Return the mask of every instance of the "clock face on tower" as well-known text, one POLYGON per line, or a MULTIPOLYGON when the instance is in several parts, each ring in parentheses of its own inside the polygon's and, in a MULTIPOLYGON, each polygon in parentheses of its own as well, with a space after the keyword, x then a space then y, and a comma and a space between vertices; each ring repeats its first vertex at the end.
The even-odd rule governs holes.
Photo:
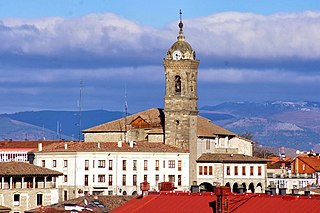
POLYGON ((172 54, 173 60, 180 60, 182 58, 182 54, 179 50, 175 50, 172 54))

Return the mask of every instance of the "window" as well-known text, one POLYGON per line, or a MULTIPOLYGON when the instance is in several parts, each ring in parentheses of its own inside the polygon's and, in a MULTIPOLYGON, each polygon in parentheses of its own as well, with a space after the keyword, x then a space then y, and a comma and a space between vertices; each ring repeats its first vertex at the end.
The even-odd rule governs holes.
POLYGON ((133 186, 137 186, 137 175, 133 175, 133 186))
POLYGON ((133 171, 137 171, 137 160, 133 160, 133 171))
POLYGON ((56 160, 53 160, 52 163, 52 167, 54 167, 54 169, 57 165, 56 160))
POLYGON ((202 168, 204 167, 200 166, 199 167, 199 175, 203 175, 203 169, 202 168))
POLYGON ((246 174, 246 167, 244 166, 242 166, 242 175, 245 176, 246 174))
POLYGON ((64 160, 64 167, 68 167, 68 160, 64 160))
POLYGON ((114 185, 113 184, 113 180, 112 175, 109 175, 108 184, 110 186, 114 185))
POLYGON ((95 180, 95 175, 93 175, 92 177, 92 181, 94 184, 95 180))
POLYGON ((14 206, 20 206, 20 194, 14 194, 14 206))
POLYGON ((93 160, 93 162, 92 167, 95 168, 95 160, 93 160))
POLYGON ((165 160, 163 160, 163 168, 165 168, 166 162, 165 164, 165 160))
POLYGON ((169 160, 168 165, 169 168, 175 168, 175 160, 169 160))
POLYGON ((175 181, 175 175, 169 175, 168 174, 169 182, 174 183, 175 181))
POLYGON ((226 173, 227 171, 227 175, 230 175, 230 166, 227 166, 226 173))
POLYGON ((207 139, 206 142, 206 149, 209 150, 210 148, 210 139, 207 139))
POLYGON ((207 166, 204 166, 204 175, 208 175, 208 170, 207 166))
POLYGON ((85 160, 85 170, 89 170, 89 160, 85 160))
POLYGON ((147 171, 148 169, 148 161, 146 160, 144 160, 144 171, 147 171))
POLYGON ((182 171, 182 161, 180 160, 178 160, 178 171, 182 171))
POLYGON ((98 175, 98 182, 103 183, 105 182, 105 175, 98 175))
POLYGON ((144 175, 144 182, 147 182, 147 175, 144 175))
POLYGON ((36 199, 37 206, 39 206, 43 205, 43 194, 37 194, 37 201, 36 199))
POLYGON ((45 160, 42 160, 42 165, 41 163, 42 167, 45 167, 45 160))
POLYGON ((181 186, 182 184, 182 176, 180 175, 178 175, 178 186, 181 186))
POLYGON ((108 165, 109 170, 113 170, 113 161, 111 160, 109 160, 109 167, 108 165))
POLYGON ((238 166, 235 166, 234 169, 234 175, 238 175, 238 166))
POLYGON ((159 160, 156 160, 155 163, 155 170, 158 171, 159 171, 159 160))
POLYGON ((123 175, 122 178, 122 185, 125 186, 126 186, 126 175, 123 175))
POLYGON ((98 168, 105 168, 105 160, 98 160, 98 168))
POLYGON ((123 171, 126 171, 126 160, 123 160, 122 163, 122 167, 123 171))
POLYGON ((261 176, 262 175, 262 171, 261 166, 258 166, 258 176, 261 176))
POLYGON ((84 178, 84 186, 88 186, 88 175, 85 175, 84 178))
POLYGON ((213 171, 212 166, 209 166, 209 175, 212 175, 213 173, 213 171))
POLYGON ((68 200, 68 193, 65 189, 64 194, 64 201, 68 200))
POLYGON ((181 77, 177 75, 176 77, 175 75, 175 92, 179 94, 181 93, 181 77))
POLYGON ((68 182, 68 176, 66 175, 64 175, 64 182, 68 182))
POLYGON ((159 175, 155 175, 155 180, 156 186, 158 184, 159 180, 159 175))
POLYGON ((254 174, 254 167, 252 166, 250 166, 250 175, 253 176, 254 174))

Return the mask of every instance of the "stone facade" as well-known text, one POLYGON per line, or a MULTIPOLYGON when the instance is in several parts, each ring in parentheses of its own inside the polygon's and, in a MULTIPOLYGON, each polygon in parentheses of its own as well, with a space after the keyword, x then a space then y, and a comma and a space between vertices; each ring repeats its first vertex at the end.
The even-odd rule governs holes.
POLYGON ((215 185, 227 186, 231 187, 232 191, 237 193, 241 188, 245 191, 257 192, 261 192, 265 190, 266 184, 266 163, 244 163, 238 162, 236 163, 197 163, 198 184, 203 185, 201 184, 207 183, 215 185), (207 170, 207 172, 204 171, 207 170))
POLYGON ((189 161, 190 167, 190 178, 189 183, 191 184, 196 181, 196 175, 197 143, 197 118, 198 114, 197 101, 198 100, 197 93, 197 76, 199 61, 195 57, 195 53, 189 44, 185 41, 182 30, 183 25, 181 21, 179 25, 180 29, 178 41, 173 44, 169 50, 166 57, 163 62, 165 71, 166 85, 166 93, 164 98, 165 106, 164 110, 165 118, 165 143, 171 145, 185 149, 190 150, 190 157, 189 161))

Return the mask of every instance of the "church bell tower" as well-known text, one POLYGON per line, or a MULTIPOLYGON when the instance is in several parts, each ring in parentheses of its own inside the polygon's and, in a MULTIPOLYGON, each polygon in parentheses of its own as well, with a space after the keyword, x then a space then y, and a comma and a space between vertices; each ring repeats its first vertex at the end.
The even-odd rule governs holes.
POLYGON ((164 111, 165 117, 165 143, 171 145, 185 149, 190 151, 190 183, 195 182, 196 169, 195 162, 196 164, 197 140, 197 117, 198 113, 197 102, 198 99, 197 94, 197 74, 199 62, 196 58, 196 54, 189 43, 185 41, 185 37, 183 33, 183 25, 180 11, 179 33, 177 40, 169 49, 163 63, 165 72, 166 86, 165 95, 164 99, 165 103, 164 111))

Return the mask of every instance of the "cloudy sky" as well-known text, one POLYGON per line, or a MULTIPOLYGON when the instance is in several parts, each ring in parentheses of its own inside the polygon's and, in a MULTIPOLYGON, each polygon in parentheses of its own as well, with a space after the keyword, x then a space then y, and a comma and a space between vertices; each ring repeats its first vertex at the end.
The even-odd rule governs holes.
POLYGON ((183 11, 184 29, 186 39, 196 51, 200 62, 198 84, 199 107, 207 105, 213 105, 228 101, 272 101, 276 100, 295 101, 309 100, 319 102, 320 79, 320 2, 316 0, 261 0, 257 1, 247 0, 157 1, 115 0, 57 0, 53 1, 33 0, 2 0, 0 6, 0 113, 6 113, 31 110, 76 110, 79 98, 80 82, 82 80, 82 105, 84 110, 94 109, 123 110, 125 92, 129 103, 129 109, 132 113, 152 107, 163 107, 164 85, 164 72, 162 62, 167 50, 176 40, 178 30, 179 8, 183 11))

